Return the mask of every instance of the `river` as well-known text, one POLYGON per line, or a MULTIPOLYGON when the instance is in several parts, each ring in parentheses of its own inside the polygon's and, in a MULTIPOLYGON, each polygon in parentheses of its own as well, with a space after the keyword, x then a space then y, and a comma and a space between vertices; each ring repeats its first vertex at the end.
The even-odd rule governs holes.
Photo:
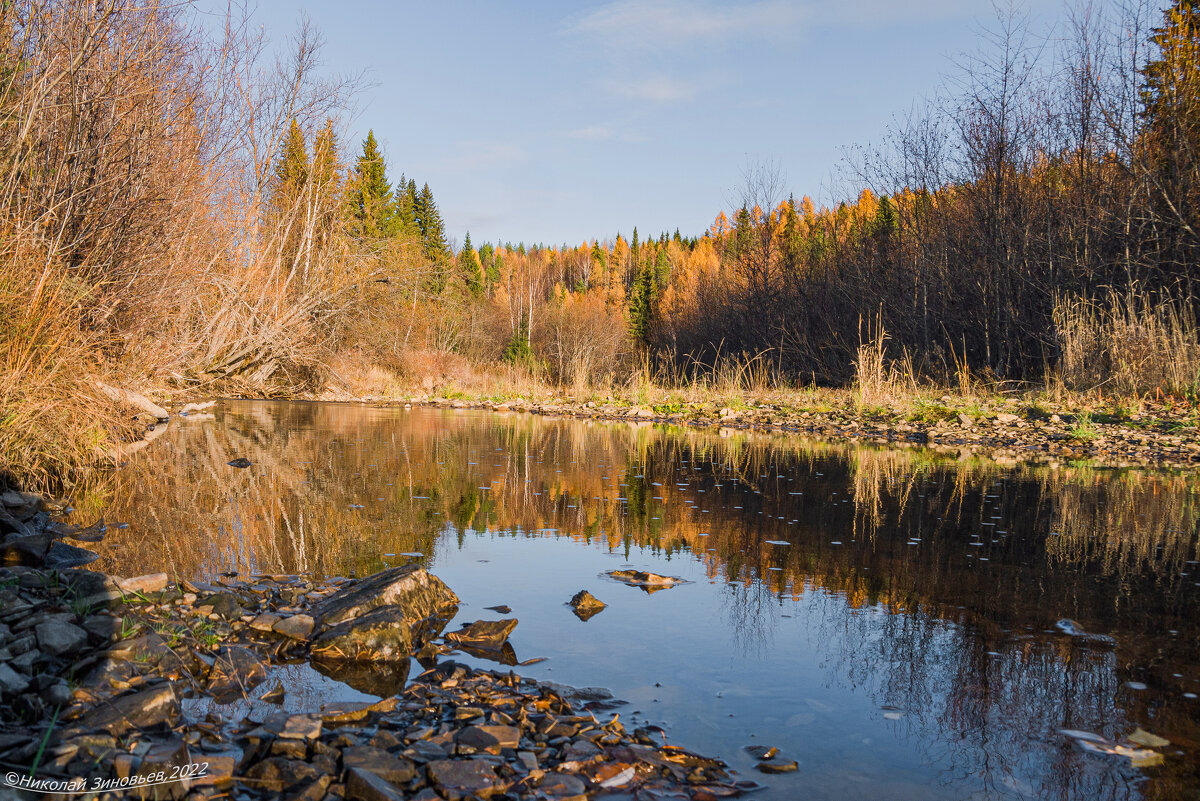
MULTIPOLYGON (((181 578, 212 580, 225 572, 360 576, 415 560, 445 580, 463 600, 457 622, 503 617, 486 607, 506 604, 520 621, 510 643, 521 674, 571 685, 604 687, 630 703, 615 710, 626 723, 661 725, 669 741, 724 760, 744 775, 769 785, 761 799, 1164 799, 1200 797, 1200 481, 1196 473, 1000 464, 911 448, 879 448, 761 433, 687 429, 478 411, 227 400, 208 418, 182 422, 107 478, 72 499, 80 523, 103 517, 110 525, 97 567, 124 576, 162 570, 181 578), (1091 732, 1115 741, 1141 729, 1168 740, 1161 766, 1136 766, 1128 757, 1090 753, 1062 729, 1091 732), (687 582, 650 594, 605 575, 622 568, 648 570, 687 582), (791 774, 761 777, 746 745, 774 746, 800 766, 791 774), (585 588, 609 606, 584 622, 565 603, 585 588), (243 470, 226 464, 239 456, 252 462, 243 470)), ((383 692, 368 681, 347 683, 299 664, 290 668, 288 706, 296 709, 383 692)))

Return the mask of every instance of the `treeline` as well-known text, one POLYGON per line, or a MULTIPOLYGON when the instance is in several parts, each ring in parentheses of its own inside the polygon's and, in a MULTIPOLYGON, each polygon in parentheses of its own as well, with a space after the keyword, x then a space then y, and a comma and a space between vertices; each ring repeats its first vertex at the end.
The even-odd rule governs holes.
POLYGON ((1053 49, 1014 16, 1004 17, 945 92, 901 119, 881 146, 856 152, 849 179, 868 187, 832 208, 784 195, 781 177, 768 167, 749 170, 742 205, 697 238, 664 235, 546 248, 462 249, 463 279, 478 286, 476 262, 505 265, 483 282, 483 317, 507 317, 509 322, 426 341, 472 355, 520 357, 547 368, 553 380, 578 384, 582 375, 614 376, 646 362, 671 377, 709 370, 722 358, 756 359, 785 379, 841 385, 853 379, 863 342, 883 340, 887 354, 915 377, 946 381, 967 372, 997 381, 1040 381, 1052 373, 1076 389, 1195 391, 1200 363, 1196 321, 1200 242, 1200 19, 1196 2, 1180 0, 1163 12, 1143 5, 1109 16, 1079 8, 1060 26, 1053 49), (597 323, 579 323, 588 332, 565 338, 588 343, 623 319, 626 339, 595 352, 576 354, 553 324, 567 309, 588 309, 597 323))

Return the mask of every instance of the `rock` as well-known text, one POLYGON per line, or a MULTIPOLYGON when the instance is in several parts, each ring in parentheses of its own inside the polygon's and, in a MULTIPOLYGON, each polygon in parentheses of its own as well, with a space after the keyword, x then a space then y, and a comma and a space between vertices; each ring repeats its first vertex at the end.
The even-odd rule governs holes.
POLYGON ((519 747, 521 733, 519 729, 513 726, 495 725, 474 725, 461 730, 455 738, 457 743, 475 750, 497 755, 501 753, 502 749, 515 749, 519 747))
POLYGON ((304 614, 298 614, 277 621, 272 627, 275 632, 296 640, 307 640, 314 628, 314 621, 311 616, 304 614))
POLYGON ((610 577, 627 584, 638 587, 649 593, 673 587, 683 580, 676 577, 664 576, 644 571, 626 570, 616 570, 607 572, 610 577))
POLYGON ((582 779, 568 773, 553 772, 545 775, 537 786, 540 791, 554 797, 566 797, 582 795, 585 791, 586 787, 582 779))
POLYGON ((0 689, 5 695, 10 696, 17 695, 24 692, 28 689, 30 683, 29 679, 13 670, 8 663, 0 663, 0 689))
POLYGON ((71 732, 84 733, 102 730, 118 736, 132 729, 144 729, 166 723, 171 723, 178 719, 180 712, 179 704, 170 685, 164 684, 137 691, 100 703, 74 722, 71 732))
POLYGON ((445 633, 444 638, 448 643, 467 645, 486 650, 498 650, 503 646, 509 635, 519 623, 515 617, 496 621, 477 621, 465 624, 457 631, 445 633))
POLYGON ((322 720, 320 715, 310 714, 290 714, 281 712, 273 714, 264 722, 263 727, 281 738, 312 741, 320 737, 322 729, 322 720))
POLYGON ((255 764, 246 771, 247 784, 276 793, 318 779, 319 773, 317 768, 302 761, 289 759, 282 757, 270 757, 255 764))
POLYGON ((440 579, 416 565, 406 565, 381 571, 329 596, 315 605, 311 611, 317 629, 321 630, 362 615, 378 607, 395 606, 400 608, 411 625, 428 618, 445 615, 458 605, 459 599, 440 579))
POLYGON ((40 566, 43 562, 52 541, 52 534, 43 532, 26 535, 15 534, 9 535, 0 546, 0 564, 9 565, 21 565, 40 566))
POLYGON ((71 690, 66 681, 61 680, 57 680, 42 691, 41 696, 48 706, 53 707, 65 707, 71 702, 73 695, 71 690))
POLYGON ((357 768, 368 771, 393 784, 401 784, 412 780, 416 775, 416 767, 412 761, 394 756, 381 748, 370 746, 352 746, 342 751, 343 766, 347 769, 357 768))
POLYGON ((202 600, 201 605, 212 606, 212 612, 227 620, 238 619, 246 613, 242 605, 244 599, 232 592, 218 592, 202 600))
POLYGON ((416 621, 400 606, 377 607, 362 615, 321 631, 312 641, 312 652, 327 660, 353 660, 404 661, 414 652, 414 638, 413 625, 423 621, 416 621))
POLYGON ((253 651, 241 646, 225 646, 219 652, 209 673, 207 690, 218 703, 229 703, 245 696, 247 692, 262 683, 267 677, 266 665, 253 651))
POLYGON ((756 769, 767 774, 779 774, 793 772, 798 769, 798 763, 795 761, 764 761, 755 765, 756 769))
POLYGON ((80 567, 95 561, 99 558, 99 553, 57 541, 53 541, 50 546, 42 563, 44 568, 59 570, 80 567))
POLYGON ((124 579, 117 579, 116 583, 119 589, 126 593, 135 593, 148 594, 161 592, 167 586, 168 578, 167 573, 155 573, 124 579))
POLYGON ((404 689, 410 668, 410 659, 392 660, 385 663, 361 662, 343 660, 338 658, 324 659, 314 658, 310 664, 317 672, 343 683, 360 692, 384 698, 398 694, 404 689))
POLYGON ((374 773, 361 767, 350 767, 347 772, 346 785, 346 798, 350 801, 402 801, 406 796, 386 780, 374 773))
MULTIPOLYGON (((182 740, 174 738, 169 740, 151 743, 149 748, 142 757, 141 765, 131 774, 140 777, 150 777, 160 773, 170 776, 174 770, 189 765, 191 761, 187 747, 182 740)), ((168 798, 175 799, 182 798, 189 788, 182 782, 171 782, 154 786, 153 792, 145 797, 152 797, 157 801, 168 798)))
POLYGON ((322 705, 320 715, 325 724, 340 725, 361 720, 374 713, 392 712, 398 706, 398 698, 394 697, 385 697, 376 702, 339 702, 322 705))
POLYGON ((65 621, 49 621, 38 624, 35 629, 38 645, 42 651, 53 656, 60 656, 77 652, 87 644, 88 636, 85 630, 65 621))
POLYGON ((239 457, 226 463, 230 466, 237 468, 249 468, 253 463, 248 459, 244 457, 239 457))
POLYGON ((1020 419, 1018 415, 1003 412, 995 414, 995 419, 998 423, 1005 424, 1011 424, 1019 421, 1020 419))
POLYGON ((965 413, 960 413, 957 418, 962 428, 969 428, 973 427, 975 421, 971 416, 965 413))
POLYGON ((442 760, 430 763, 427 768, 429 779, 444 796, 451 801, 457 801, 465 796, 474 795, 480 798, 488 798, 497 791, 497 778, 492 768, 485 763, 473 760, 459 761, 442 760))
POLYGON ((112 643, 121 633, 122 619, 106 614, 93 614, 85 618, 81 625, 90 637, 103 643, 112 643))
POLYGON ((258 615, 248 624, 251 629, 264 632, 269 632, 274 630, 274 625, 282 619, 280 615, 268 612, 265 612, 258 615))
POLYGON ((243 750, 227 745, 228 750, 215 753, 193 754, 195 761, 208 763, 208 769, 203 776, 193 779, 191 783, 193 787, 211 785, 220 788, 226 787, 232 783, 234 774, 243 757, 243 750))
POLYGON ((576 616, 585 621, 597 614, 601 611, 606 608, 606 604, 600 601, 592 595, 587 590, 580 590, 569 602, 576 616))

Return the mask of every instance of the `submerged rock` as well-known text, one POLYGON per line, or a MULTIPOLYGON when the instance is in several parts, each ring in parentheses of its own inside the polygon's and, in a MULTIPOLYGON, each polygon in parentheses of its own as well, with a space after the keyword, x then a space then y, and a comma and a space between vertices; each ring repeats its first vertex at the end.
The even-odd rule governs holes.
POLYGON ((518 620, 514 618, 509 618, 496 621, 477 621, 465 624, 459 630, 446 633, 443 638, 452 645, 462 645, 487 650, 499 650, 505 643, 508 637, 518 624, 518 620))
POLYGON ((610 577, 629 585, 638 587, 649 593, 673 587, 684 581, 680 578, 660 575, 644 571, 626 570, 614 570, 607 573, 610 577))
POLYGON ((585 590, 581 590, 568 602, 577 617, 584 621, 586 621, 605 609, 607 605, 585 590))
POLYGON ((218 703, 228 703, 244 696, 250 690, 262 683, 267 677, 266 665, 252 650, 239 646, 226 646, 218 655, 210 671, 207 689, 218 703))

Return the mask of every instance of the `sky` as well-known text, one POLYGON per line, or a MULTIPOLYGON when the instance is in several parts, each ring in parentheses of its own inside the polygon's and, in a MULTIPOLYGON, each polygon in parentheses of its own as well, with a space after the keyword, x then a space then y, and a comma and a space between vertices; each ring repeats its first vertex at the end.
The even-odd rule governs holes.
MULTIPOLYGON (((365 71, 369 86, 358 96, 358 111, 346 124, 355 152, 369 128, 382 144, 392 181, 402 173, 430 186, 452 238, 459 243, 469 230, 473 242, 578 243, 588 239, 673 232, 701 234, 720 211, 735 207, 747 170, 755 164, 772 164, 784 178, 785 192, 833 203, 850 192, 841 169, 848 146, 879 141, 890 121, 936 90, 960 54, 978 48, 980 30, 996 19, 991 0, 740 0, 616 0, 612 2, 400 2, 259 0, 254 18, 274 40, 284 41, 305 13, 324 35, 323 68, 331 74, 365 71)), ((1030 0, 1030 13, 1053 21, 1064 8, 1051 0, 1030 0)))

